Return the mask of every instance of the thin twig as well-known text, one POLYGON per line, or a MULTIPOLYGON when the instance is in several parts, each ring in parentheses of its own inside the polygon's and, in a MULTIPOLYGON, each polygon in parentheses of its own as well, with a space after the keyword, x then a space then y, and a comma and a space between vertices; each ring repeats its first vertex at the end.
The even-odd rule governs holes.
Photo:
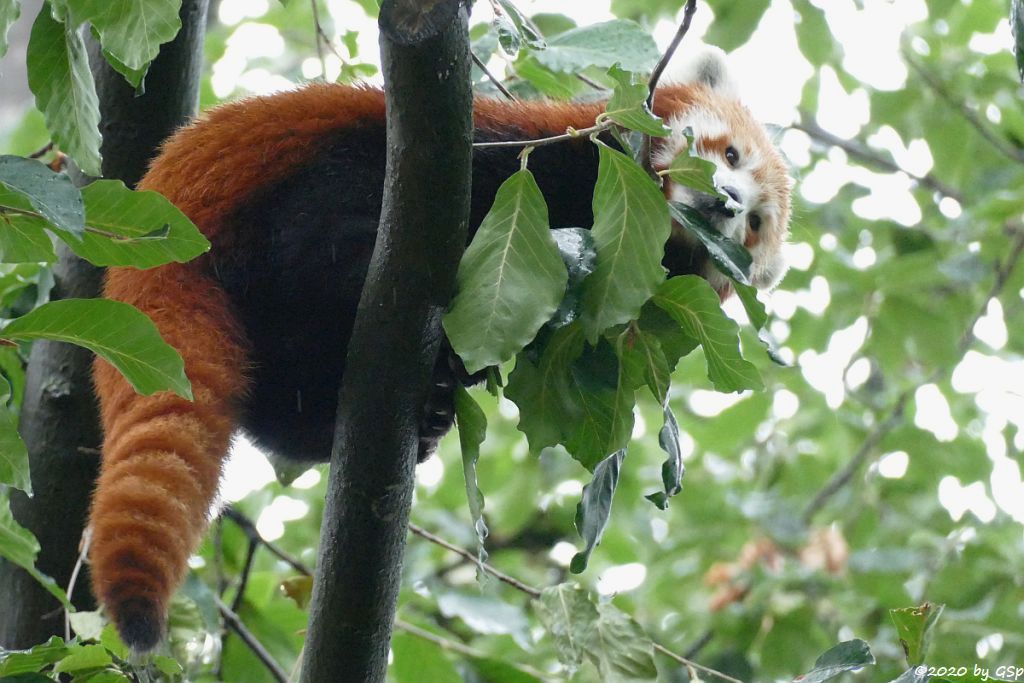
POLYGON ((239 584, 232 601, 231 607, 232 611, 237 611, 241 604, 252 569, 256 551, 259 546, 261 541, 250 537, 246 556, 240 576, 239 584))
POLYGON ((535 598, 541 597, 541 591, 526 584, 504 573, 485 562, 480 562, 476 554, 453 544, 410 522, 408 526, 411 532, 470 561, 495 578, 535 598))
MULTIPOLYGON (((696 9, 696 0, 687 0, 682 20, 673 39, 653 70, 648 85, 647 107, 653 113, 657 85, 666 67, 682 40, 689 30, 692 19, 696 9)), ((643 133, 640 158, 645 171, 651 174, 653 170, 651 160, 652 140, 649 134, 643 133)))
POLYGON ((321 26, 319 13, 318 0, 311 0, 311 5, 315 28, 315 40, 316 48, 321 67, 321 78, 326 81, 326 66, 325 57, 323 49, 323 43, 331 44, 321 26))
POLYGON ((486 65, 475 53, 471 51, 471 57, 474 63, 485 75, 498 90, 508 99, 512 101, 517 101, 517 99, 506 87, 499 79, 490 72, 486 65))
POLYGON ((570 129, 567 133, 549 137, 530 140, 515 140, 480 142, 473 143, 474 148, 524 147, 536 147, 584 137, 600 133, 608 130, 615 125, 614 121, 607 119, 599 123, 585 129, 570 129))
MULTIPOLYGON (((805 508, 802 517, 805 524, 809 524, 814 515, 823 508, 830 499, 852 481, 855 475, 874 453, 878 443, 902 422, 907 403, 920 387, 940 381, 949 372, 944 368, 937 368, 924 379, 900 393, 889 412, 888 417, 877 425, 867 436, 861 446, 842 469, 835 473, 805 508)), ((983 301, 962 334, 958 347, 958 352, 961 357, 975 341, 974 329, 980 319, 986 314, 989 303, 1000 295, 1024 254, 1024 225, 1010 225, 1006 228, 1015 238, 1005 261, 997 267, 994 281, 983 301)))
POLYGON ((217 594, 223 596, 226 591, 228 583, 224 568, 223 547, 223 517, 218 517, 214 525, 213 532, 213 560, 217 586, 217 594))
MULTIPOLYGON (((485 572, 499 580, 534 598, 539 598, 542 594, 540 590, 530 586, 504 573, 485 562, 480 562, 477 556, 468 550, 455 545, 410 522, 408 526, 411 532, 472 562, 485 572)), ((742 683, 744 682, 710 668, 701 665, 677 654, 672 652, 663 646, 655 642, 653 646, 655 650, 679 663, 715 676, 729 683, 742 683)))
POLYGON ((963 195, 957 190, 939 180, 930 174, 920 175, 912 173, 894 162, 875 152, 857 141, 839 137, 823 129, 806 112, 801 112, 801 120, 793 124, 792 128, 803 132, 812 138, 824 144, 841 149, 850 157, 861 162, 892 173, 902 172, 909 177, 916 183, 942 195, 953 199, 962 204, 964 200, 963 195))
POLYGON ((43 156, 49 152, 54 148, 54 143, 50 141, 42 147, 34 152, 28 155, 28 158, 37 159, 43 156))
POLYGON ((865 439, 860 447, 843 468, 834 474, 825 485, 817 493, 804 510, 802 517, 805 524, 809 524, 814 515, 837 493, 849 483, 867 460, 874 454, 875 447, 890 431, 901 423, 906 405, 916 387, 901 392, 888 417, 877 425, 865 439))
POLYGON ((599 91, 606 92, 611 89, 581 73, 574 74, 577 79, 594 89, 599 91))
POLYGON ((1019 163, 1024 163, 1024 151, 1011 145, 991 130, 982 120, 979 115, 964 102, 956 98, 946 87, 944 83, 915 59, 906 48, 902 48, 902 55, 905 61, 921 78, 936 95, 948 105, 959 112, 962 117, 991 145, 1000 153, 1012 161, 1019 163))
POLYGON ((687 0, 682 21, 672 41, 660 59, 652 72, 648 85, 649 91, 647 103, 649 108, 653 110, 654 98, 656 87, 668 63, 689 30, 692 19, 696 9, 696 0, 687 0))
POLYGON ((222 617, 227 625, 233 630, 279 683, 287 683, 288 675, 269 653, 259 641, 245 626, 237 614, 221 601, 219 597, 214 596, 214 600, 222 617))
MULTIPOLYGON (((79 553, 69 579, 66 594, 68 602, 71 603, 74 590, 80 571, 86 560, 91 543, 92 533, 92 526, 87 526, 83 531, 80 543, 79 553)), ((71 641, 70 612, 66 607, 64 611, 65 619, 65 641, 71 641)))
POLYGON ((745 682, 711 668, 699 664, 693 661, 672 652, 663 646, 655 642, 654 649, 658 652, 681 664, 714 676, 723 681, 730 683, 743 683, 745 682))
MULTIPOLYGON (((395 628, 430 642, 443 649, 451 651, 466 657, 481 659, 488 658, 487 654, 459 642, 447 639, 396 618, 394 623, 395 628)), ((509 666, 527 675, 544 680, 562 680, 527 665, 505 661, 509 666)))
POLYGON ((313 576, 313 571, 306 565, 263 537, 250 519, 233 507, 226 507, 221 514, 237 525, 249 539, 257 541, 273 554, 298 572, 306 576, 313 576))

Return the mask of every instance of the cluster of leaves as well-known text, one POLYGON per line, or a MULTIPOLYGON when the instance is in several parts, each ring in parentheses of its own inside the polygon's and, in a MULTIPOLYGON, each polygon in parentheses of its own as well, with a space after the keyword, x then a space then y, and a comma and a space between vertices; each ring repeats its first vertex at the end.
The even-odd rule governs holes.
POLYGON ((0 648, 0 679, 44 683, 58 678, 76 683, 125 683, 142 680, 158 680, 170 683, 189 680, 185 667, 211 654, 204 648, 205 632, 217 629, 217 620, 208 618, 199 605, 210 607, 216 616, 216 607, 208 590, 195 593, 196 583, 190 582, 185 592, 198 597, 175 596, 169 609, 168 651, 173 655, 156 654, 143 658, 133 655, 120 638, 114 626, 99 612, 81 611, 68 614, 68 626, 74 635, 67 641, 55 636, 46 642, 25 650, 7 651, 0 648))
MULTIPOLYGON (((739 352, 737 326, 722 311, 717 293, 700 276, 667 277, 661 262, 670 229, 670 213, 715 255, 715 262, 743 288, 752 319, 764 322, 764 311, 749 287, 750 256, 743 247, 720 235, 697 210, 666 200, 659 187, 635 160, 595 138, 600 163, 593 198, 594 227, 551 229, 544 197, 527 166, 529 147, 523 152, 523 168, 504 182, 459 266, 457 293, 443 322, 448 338, 471 374, 516 358, 504 394, 520 408, 520 426, 534 452, 560 444, 595 476, 581 500, 576 525, 587 545, 573 562, 572 571, 582 572, 607 523, 621 465, 633 430, 637 389, 648 388, 665 413, 661 442, 669 457, 663 467, 665 488, 651 497, 664 510, 669 497, 679 492, 684 469, 680 457, 678 426, 668 405, 670 375, 681 357, 702 346, 713 386, 726 392, 763 388, 757 371, 739 352)), ((647 89, 615 64, 609 72, 617 84, 605 112, 598 119, 662 137, 670 131, 646 107, 647 89)), ((675 181, 714 193, 713 165, 683 152, 667 171, 675 181)), ((466 394, 457 404, 457 424, 475 434, 471 463, 483 436, 482 415, 466 394)), ((475 521, 483 542, 480 496, 472 469, 466 468, 475 521)))

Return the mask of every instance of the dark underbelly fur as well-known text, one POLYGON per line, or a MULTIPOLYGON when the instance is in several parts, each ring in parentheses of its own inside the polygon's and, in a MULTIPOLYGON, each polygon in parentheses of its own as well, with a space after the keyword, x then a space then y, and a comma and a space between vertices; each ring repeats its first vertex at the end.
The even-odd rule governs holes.
MULTIPOLYGON (((349 338, 378 225, 385 167, 384 127, 375 124, 343 132, 324 144, 321 155, 307 167, 267 191, 236 215, 235 229, 243 246, 212 257, 216 275, 225 287, 248 336, 251 348, 253 390, 242 408, 242 427, 262 448, 287 459, 324 462, 330 458, 337 400, 349 338)), ((552 227, 589 227, 593 223, 590 201, 597 171, 597 154, 591 142, 581 142, 537 148, 530 157, 530 165, 548 202, 552 227)), ((443 349, 435 370, 435 386, 421 421, 420 459, 427 457, 452 424, 454 381, 471 382, 450 349, 443 349)), ((490 207, 499 184, 519 168, 516 149, 488 149, 475 152, 470 227, 473 233, 490 207)), ((516 131, 502 131, 502 138, 516 135, 516 131)), ((477 139, 500 137, 494 133, 477 139)))

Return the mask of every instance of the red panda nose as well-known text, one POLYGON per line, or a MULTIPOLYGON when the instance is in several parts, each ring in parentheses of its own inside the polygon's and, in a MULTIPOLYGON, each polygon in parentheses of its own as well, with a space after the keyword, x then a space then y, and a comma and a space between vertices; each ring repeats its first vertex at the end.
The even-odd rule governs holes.
POLYGON ((720 190, 726 194, 734 201, 738 204, 742 204, 741 197, 739 191, 735 188, 731 186, 721 186, 720 190))

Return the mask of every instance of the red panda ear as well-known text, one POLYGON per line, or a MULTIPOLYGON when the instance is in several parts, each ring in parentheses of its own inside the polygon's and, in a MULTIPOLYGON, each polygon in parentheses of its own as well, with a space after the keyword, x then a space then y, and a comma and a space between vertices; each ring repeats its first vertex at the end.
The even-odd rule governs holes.
POLYGON ((711 46, 702 46, 687 57, 680 66, 673 80, 683 83, 699 83, 703 84, 724 97, 739 98, 739 89, 730 72, 728 67, 726 54, 719 48, 711 46))

